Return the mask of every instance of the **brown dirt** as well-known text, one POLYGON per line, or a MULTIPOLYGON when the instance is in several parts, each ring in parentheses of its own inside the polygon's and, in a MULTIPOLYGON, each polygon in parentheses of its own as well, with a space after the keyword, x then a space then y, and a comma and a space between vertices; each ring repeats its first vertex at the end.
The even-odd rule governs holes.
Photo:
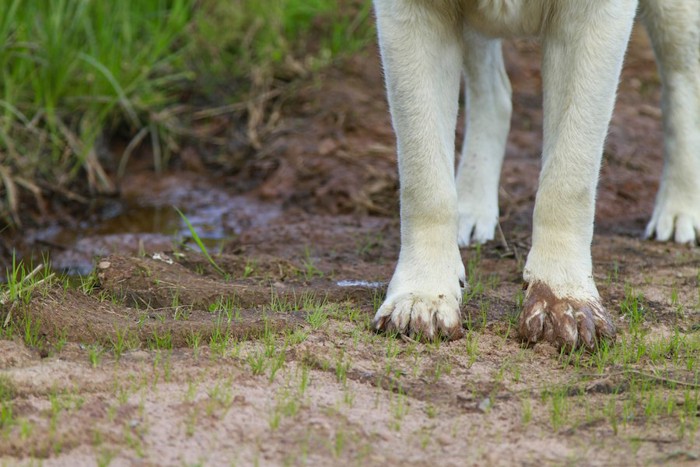
MULTIPOLYGON (((521 268, 527 251, 539 161, 542 117, 538 46, 532 41, 514 41, 504 45, 514 90, 514 114, 502 179, 501 202, 503 240, 462 252, 473 284, 483 284, 463 307, 469 336, 456 342, 425 344, 372 334, 368 324, 399 252, 394 143, 376 54, 373 49, 325 72, 282 104, 282 118, 256 157, 223 190, 240 193, 240 186, 256 185, 247 195, 282 210, 260 222, 238 223, 217 262, 227 275, 222 277, 202 256, 188 251, 165 251, 168 242, 131 241, 128 252, 99 259, 95 283, 76 289, 57 283, 34 292, 32 302, 12 307, 15 337, 0 339, 0 401, 12 410, 11 423, 0 418, 0 461, 4 464, 97 465, 279 465, 286 464, 453 465, 606 465, 698 462, 697 412, 681 423, 676 415, 622 416, 623 404, 634 404, 635 375, 654 388, 671 410, 698 396, 697 370, 639 364, 631 367, 578 368, 548 345, 525 348, 514 336, 514 320, 522 297, 521 268), (233 300, 236 310, 230 318, 215 309, 222 296, 233 300), (123 335, 129 348, 118 356, 113 345, 123 335), (229 335, 226 346, 216 346, 215 335, 229 335), (26 334, 38 336, 36 347, 24 344, 26 334), (383 283, 342 286, 342 280, 383 283)), ((669 342, 677 331, 690 340, 699 327, 699 250, 639 240, 652 206, 661 166, 661 132, 658 81, 646 37, 637 29, 627 60, 602 168, 593 252, 596 281, 623 337, 629 336, 629 320, 619 309, 631 287, 643 296, 645 338, 650 343, 669 342)))

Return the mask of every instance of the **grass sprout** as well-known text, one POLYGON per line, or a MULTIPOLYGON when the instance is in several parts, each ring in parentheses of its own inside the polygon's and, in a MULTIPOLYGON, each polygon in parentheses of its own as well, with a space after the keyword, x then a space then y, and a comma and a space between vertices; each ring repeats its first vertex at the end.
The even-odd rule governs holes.
POLYGON ((184 213, 176 207, 173 207, 180 216, 187 226, 191 236, 199 248, 202 253, 208 261, 213 268, 223 276, 226 276, 226 273, 217 264, 209 253, 206 247, 190 221, 184 213))

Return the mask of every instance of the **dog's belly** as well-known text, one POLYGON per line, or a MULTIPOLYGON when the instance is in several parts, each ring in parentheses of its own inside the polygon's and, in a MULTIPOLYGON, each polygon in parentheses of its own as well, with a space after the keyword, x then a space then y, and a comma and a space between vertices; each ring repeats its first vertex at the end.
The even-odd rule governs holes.
POLYGON ((466 26, 487 36, 496 37, 534 36, 539 34, 546 23, 546 19, 554 8, 564 6, 574 0, 378 0, 378 4, 387 6, 392 5, 400 9, 406 7, 411 10, 411 4, 430 9, 440 17, 443 25, 466 26))
POLYGON ((545 23, 548 14, 557 3, 567 3, 567 0, 461 0, 461 4, 464 20, 468 26, 488 36, 497 37, 532 36, 539 35, 545 23))

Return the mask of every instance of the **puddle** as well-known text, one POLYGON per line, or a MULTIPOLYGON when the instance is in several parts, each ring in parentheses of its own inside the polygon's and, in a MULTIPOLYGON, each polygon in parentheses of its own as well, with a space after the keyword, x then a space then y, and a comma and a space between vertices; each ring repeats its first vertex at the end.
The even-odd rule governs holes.
POLYGON ((218 252, 225 243, 248 229, 266 225, 279 216, 280 210, 277 205, 265 203, 251 197, 233 194, 221 188, 221 183, 190 174, 159 177, 137 176, 124 184, 121 201, 113 201, 102 208, 96 218, 71 229, 54 226, 34 232, 29 242, 48 251, 53 269, 70 274, 87 274, 93 269, 95 257, 117 253, 122 255, 147 254, 179 248, 198 248, 192 240, 189 228, 174 208, 180 209, 192 225, 196 233, 212 254, 218 252))
POLYGON ((341 280, 336 283, 337 286, 342 287, 354 287, 377 288, 381 288, 385 286, 385 283, 379 282, 371 282, 359 280, 341 280))

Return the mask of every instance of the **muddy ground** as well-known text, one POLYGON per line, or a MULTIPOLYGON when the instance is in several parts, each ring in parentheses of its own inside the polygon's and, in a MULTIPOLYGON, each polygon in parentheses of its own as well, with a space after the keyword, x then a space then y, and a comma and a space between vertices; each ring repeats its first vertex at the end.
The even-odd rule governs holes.
POLYGON ((698 358, 700 354, 700 254, 697 249, 640 240, 652 207, 662 160, 659 83, 645 34, 636 30, 628 56, 603 162, 593 251, 597 284, 622 333, 615 344, 592 354, 561 355, 547 344, 524 348, 512 328, 522 299, 521 269, 528 250, 540 151, 542 120, 538 45, 527 40, 503 45, 514 90, 514 113, 500 191, 502 239, 462 252, 472 288, 463 307, 467 337, 458 341, 427 344, 372 333, 368 327, 396 260, 399 249, 394 145, 376 51, 371 49, 331 68, 266 110, 260 120, 261 144, 236 174, 219 177, 205 171, 193 153, 191 167, 203 169, 155 178, 148 172, 134 175, 121 186, 131 210, 110 216, 95 225, 28 232, 38 245, 51 246, 55 268, 85 272, 94 264, 94 274, 70 283, 55 279, 37 286, 29 303, 5 304, 0 319, 12 312, 0 344, 0 462, 4 464, 81 465, 540 465, 625 465, 698 462, 698 358), (219 272, 204 256, 186 245, 188 231, 168 206, 179 204, 207 238, 219 272), (128 222, 139 211, 148 221, 128 222))

